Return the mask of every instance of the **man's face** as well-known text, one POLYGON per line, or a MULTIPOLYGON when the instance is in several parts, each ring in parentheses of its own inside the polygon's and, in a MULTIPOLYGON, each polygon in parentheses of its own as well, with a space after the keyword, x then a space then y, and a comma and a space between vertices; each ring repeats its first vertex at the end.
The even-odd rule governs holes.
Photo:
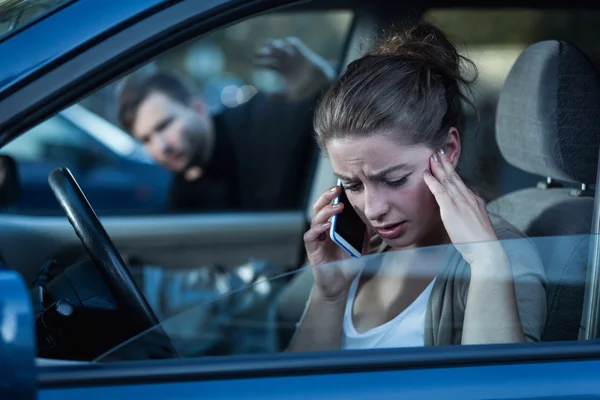
POLYGON ((175 100, 164 93, 156 91, 147 96, 140 105, 132 125, 132 135, 143 143, 150 154, 160 165, 176 173, 184 171, 189 165, 193 157, 198 154, 203 157, 208 157, 209 147, 212 141, 213 129, 212 118, 201 102, 187 105, 175 100))

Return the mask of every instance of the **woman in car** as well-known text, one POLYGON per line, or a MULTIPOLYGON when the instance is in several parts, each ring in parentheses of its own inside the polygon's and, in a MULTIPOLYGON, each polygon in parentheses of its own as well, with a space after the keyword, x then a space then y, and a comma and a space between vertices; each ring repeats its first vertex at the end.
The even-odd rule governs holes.
POLYGON ((315 280, 308 302, 289 349, 295 351, 524 342, 540 340, 546 316, 545 278, 539 255, 531 242, 508 222, 487 213, 484 202, 456 171, 461 154, 461 136, 462 102, 470 103, 464 93, 476 79, 476 68, 472 62, 459 54, 454 46, 439 29, 427 23, 419 23, 391 35, 358 60, 351 63, 343 75, 324 95, 316 109, 314 124, 318 142, 331 161, 335 173, 342 182, 350 202, 367 225, 367 252, 381 254, 337 263, 350 257, 329 239, 330 217, 341 212, 343 205, 330 204, 340 193, 340 187, 330 188, 314 203, 312 225, 303 238, 315 280), (467 65, 474 71, 470 78, 462 75, 467 65))

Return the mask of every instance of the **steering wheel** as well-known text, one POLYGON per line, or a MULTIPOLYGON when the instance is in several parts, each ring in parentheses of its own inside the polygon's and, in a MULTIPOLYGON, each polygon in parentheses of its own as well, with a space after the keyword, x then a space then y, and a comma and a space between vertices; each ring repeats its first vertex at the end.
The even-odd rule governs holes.
POLYGON ((140 333, 158 325, 158 319, 154 313, 131 276, 123 260, 79 186, 68 168, 59 167, 50 174, 48 180, 53 192, 80 240, 105 281, 115 299, 133 319, 136 330, 140 333))

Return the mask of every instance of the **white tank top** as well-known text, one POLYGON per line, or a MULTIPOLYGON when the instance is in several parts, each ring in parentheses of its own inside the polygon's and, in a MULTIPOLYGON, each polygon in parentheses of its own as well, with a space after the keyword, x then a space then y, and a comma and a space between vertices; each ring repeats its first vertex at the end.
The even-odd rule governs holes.
POLYGON ((354 326, 352 316, 352 310, 360 277, 360 274, 353 282, 350 288, 346 305, 343 322, 341 349, 363 349, 386 348, 413 347, 424 346, 425 319, 427 306, 435 279, 431 282, 421 294, 402 312, 391 320, 379 326, 373 328, 363 333, 358 333, 354 326))

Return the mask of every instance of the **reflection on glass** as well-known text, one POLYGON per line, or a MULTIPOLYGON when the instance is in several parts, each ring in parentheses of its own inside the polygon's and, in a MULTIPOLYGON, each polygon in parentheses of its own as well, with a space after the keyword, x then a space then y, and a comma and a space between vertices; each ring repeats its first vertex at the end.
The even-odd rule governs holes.
MULTIPOLYGON (((377 280, 386 282, 386 290, 376 293, 374 300, 359 307, 350 294, 344 301, 344 313, 338 316, 340 350, 423 347, 415 341, 443 341, 457 345, 464 322, 464 306, 468 298, 470 270, 460 267, 459 254, 453 244, 433 247, 389 252, 322 265, 318 269, 334 270, 356 276, 352 288, 377 280), (404 313, 396 314, 392 311, 403 301, 403 294, 416 288, 420 293, 416 301, 406 305, 404 313)), ((198 289, 196 300, 187 303, 186 308, 169 315, 161 314, 161 326, 171 339, 181 357, 199 357, 209 355, 230 355, 285 352, 289 350, 290 340, 302 322, 302 315, 309 300, 313 284, 313 267, 304 267, 295 272, 256 280, 250 284, 242 283, 230 292, 209 294, 198 289)), ((563 236, 502 240, 501 244, 510 258, 519 312, 524 332, 530 341, 559 340, 576 335, 580 326, 587 265, 587 253, 590 235, 563 236)), ((101 356, 96 361, 119 360, 119 350, 127 346, 147 346, 143 339, 152 332, 146 332, 101 356)), ((509 282, 508 278, 489 276, 498 284, 509 282)), ((474 246, 489 246, 489 243, 478 243, 474 246)), ((180 298, 183 291, 172 295, 180 298)), ((492 325, 479 329, 495 329, 492 325)))

